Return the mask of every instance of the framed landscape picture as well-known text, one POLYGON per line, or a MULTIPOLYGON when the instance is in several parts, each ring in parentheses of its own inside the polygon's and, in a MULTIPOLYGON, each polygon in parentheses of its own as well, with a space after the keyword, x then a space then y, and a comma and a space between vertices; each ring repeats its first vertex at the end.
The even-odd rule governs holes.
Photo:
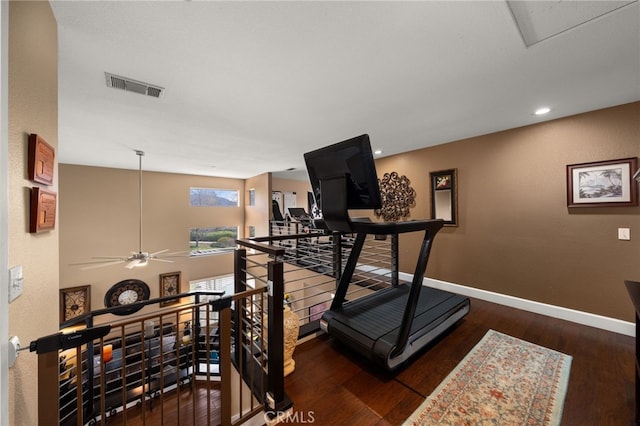
POLYGON ((621 159, 568 165, 566 169, 567 187, 567 207, 622 206, 638 206, 638 184, 632 177, 634 172, 637 168, 637 157, 621 159))

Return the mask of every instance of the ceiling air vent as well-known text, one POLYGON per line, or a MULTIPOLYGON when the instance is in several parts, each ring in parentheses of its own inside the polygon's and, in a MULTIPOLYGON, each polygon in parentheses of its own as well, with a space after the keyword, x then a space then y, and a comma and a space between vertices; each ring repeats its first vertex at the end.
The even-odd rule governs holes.
POLYGON ((134 80, 129 78, 116 75, 105 72, 106 83, 108 87, 124 90, 141 94, 157 98, 161 98, 164 93, 164 88, 154 85, 134 80))

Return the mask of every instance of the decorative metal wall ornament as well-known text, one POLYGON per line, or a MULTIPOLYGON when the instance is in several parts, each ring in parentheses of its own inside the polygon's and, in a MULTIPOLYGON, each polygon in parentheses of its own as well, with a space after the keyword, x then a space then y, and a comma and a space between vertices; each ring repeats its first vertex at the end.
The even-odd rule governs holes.
POLYGON ((382 208, 374 210, 377 217, 382 216, 384 221, 396 221, 406 218, 410 215, 410 208, 415 206, 416 191, 411 186, 410 180, 404 175, 400 176, 396 171, 389 173, 385 173, 379 182, 382 200, 382 208))

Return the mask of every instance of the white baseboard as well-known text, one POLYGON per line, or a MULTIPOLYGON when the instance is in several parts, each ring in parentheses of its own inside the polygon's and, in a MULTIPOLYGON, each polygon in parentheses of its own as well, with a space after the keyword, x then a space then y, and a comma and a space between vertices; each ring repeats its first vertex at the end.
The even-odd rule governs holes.
MULTIPOLYGON (((633 337, 635 337, 635 325, 634 323, 581 311, 575 310, 553 305, 538 302, 479 289, 430 278, 424 278, 423 285, 503 305, 531 312, 577 323, 633 337)), ((412 275, 400 272, 399 275, 400 279, 411 282, 412 275)))

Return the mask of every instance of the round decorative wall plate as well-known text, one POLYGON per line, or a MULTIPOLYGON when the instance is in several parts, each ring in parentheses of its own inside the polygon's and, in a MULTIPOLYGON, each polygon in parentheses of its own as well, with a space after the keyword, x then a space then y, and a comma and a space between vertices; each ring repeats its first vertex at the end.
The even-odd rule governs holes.
MULTIPOLYGON (((127 305, 134 304, 149 299, 150 295, 150 290, 147 284, 140 280, 136 279, 126 279, 115 284, 106 292, 104 301, 105 307, 124 307, 127 305)), ((126 309, 119 309, 113 313, 117 315, 128 315, 138 311, 143 307, 139 305, 137 306, 132 306, 126 309)))

